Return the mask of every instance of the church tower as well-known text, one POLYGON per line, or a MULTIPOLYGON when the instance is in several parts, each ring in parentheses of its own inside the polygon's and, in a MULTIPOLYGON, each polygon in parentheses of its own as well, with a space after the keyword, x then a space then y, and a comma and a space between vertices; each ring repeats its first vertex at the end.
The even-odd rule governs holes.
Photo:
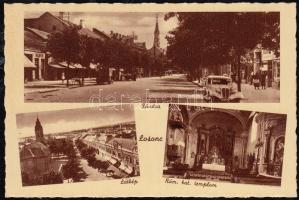
POLYGON ((153 48, 159 48, 160 46, 160 42, 159 37, 160 35, 158 21, 158 15, 156 15, 156 24, 154 34, 154 39, 153 48))
POLYGON ((35 131, 36 141, 39 142, 45 142, 43 131, 43 128, 40 122, 38 117, 37 116, 35 127, 35 131))

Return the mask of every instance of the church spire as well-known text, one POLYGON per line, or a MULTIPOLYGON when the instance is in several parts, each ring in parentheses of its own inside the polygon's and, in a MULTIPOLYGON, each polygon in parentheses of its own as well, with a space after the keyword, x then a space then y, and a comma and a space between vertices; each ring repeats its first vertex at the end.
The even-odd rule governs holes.
POLYGON ((154 34, 154 42, 153 46, 157 48, 158 47, 160 47, 160 43, 159 36, 160 32, 159 31, 158 16, 158 14, 156 14, 156 24, 154 34))
POLYGON ((35 127, 35 131, 36 141, 39 142, 44 142, 44 139, 43 128, 38 117, 37 115, 37 117, 35 127))

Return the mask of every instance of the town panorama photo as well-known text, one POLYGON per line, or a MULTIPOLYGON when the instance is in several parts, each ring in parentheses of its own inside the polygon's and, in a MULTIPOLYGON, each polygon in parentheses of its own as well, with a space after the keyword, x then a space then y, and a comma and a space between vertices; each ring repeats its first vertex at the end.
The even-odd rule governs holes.
POLYGON ((174 12, 168 13, 158 12, 49 12, 45 11, 24 13, 24 102, 70 102, 103 103, 191 103, 211 102, 266 103, 280 102, 280 12, 174 12))
POLYGON ((64 184, 93 181, 101 181, 127 178, 140 176, 139 161, 134 114, 133 108, 129 106, 124 106, 122 110, 116 110, 109 107, 105 107, 94 109, 87 108, 59 110, 28 113, 20 113, 16 115, 18 132, 19 159, 20 167, 20 174, 23 186, 31 186, 55 184, 64 184))

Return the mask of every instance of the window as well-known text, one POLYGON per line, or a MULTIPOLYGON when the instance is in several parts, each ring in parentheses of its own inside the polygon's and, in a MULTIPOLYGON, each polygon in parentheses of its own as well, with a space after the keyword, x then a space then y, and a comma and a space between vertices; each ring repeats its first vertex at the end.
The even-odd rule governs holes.
POLYGON ((52 27, 53 32, 54 31, 56 31, 56 26, 54 24, 52 27))

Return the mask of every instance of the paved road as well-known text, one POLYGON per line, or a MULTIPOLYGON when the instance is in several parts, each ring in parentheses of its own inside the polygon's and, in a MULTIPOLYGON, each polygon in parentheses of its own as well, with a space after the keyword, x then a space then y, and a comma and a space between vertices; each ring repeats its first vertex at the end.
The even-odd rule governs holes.
POLYGON ((87 160, 86 160, 82 158, 81 157, 76 145, 75 144, 74 139, 73 142, 74 146, 76 153, 76 154, 80 161, 80 166, 81 166, 83 170, 87 175, 86 179, 83 181, 94 181, 105 180, 109 180, 113 179, 113 178, 105 176, 105 175, 99 172, 98 171, 98 170, 89 166, 87 160))
MULTIPOLYGON (((196 84, 186 80, 186 76, 182 74, 175 74, 177 75, 158 77, 144 78, 138 79, 135 81, 120 81, 107 85, 95 85, 95 80, 86 79, 85 86, 79 87, 75 85, 68 87, 64 86, 60 81, 32 83, 33 85, 27 88, 25 86, 25 102, 58 102, 107 103, 170 103, 199 103, 203 102, 202 88, 196 84)), ((245 98, 241 102, 251 103, 258 102, 280 102, 280 94, 279 89, 273 88, 267 88, 264 90, 255 90, 253 86, 248 84, 243 83, 241 87, 242 92, 245 98)))
POLYGON ((177 75, 159 77, 143 78, 134 81, 121 81, 108 85, 88 85, 83 87, 67 88, 58 87, 47 92, 41 91, 32 91, 25 94, 25 102, 76 102, 111 103, 143 103, 147 102, 150 103, 163 102, 167 103, 170 102, 179 103, 183 102, 186 103, 187 101, 191 103, 198 102, 202 102, 201 88, 195 84, 187 81, 185 75, 181 74, 177 75))
POLYGON ((87 178, 83 181, 93 181, 106 180, 110 180, 114 178, 108 177, 99 172, 98 171, 98 170, 89 166, 87 161, 84 159, 80 159, 80 165, 83 169, 83 171, 87 174, 87 178))

